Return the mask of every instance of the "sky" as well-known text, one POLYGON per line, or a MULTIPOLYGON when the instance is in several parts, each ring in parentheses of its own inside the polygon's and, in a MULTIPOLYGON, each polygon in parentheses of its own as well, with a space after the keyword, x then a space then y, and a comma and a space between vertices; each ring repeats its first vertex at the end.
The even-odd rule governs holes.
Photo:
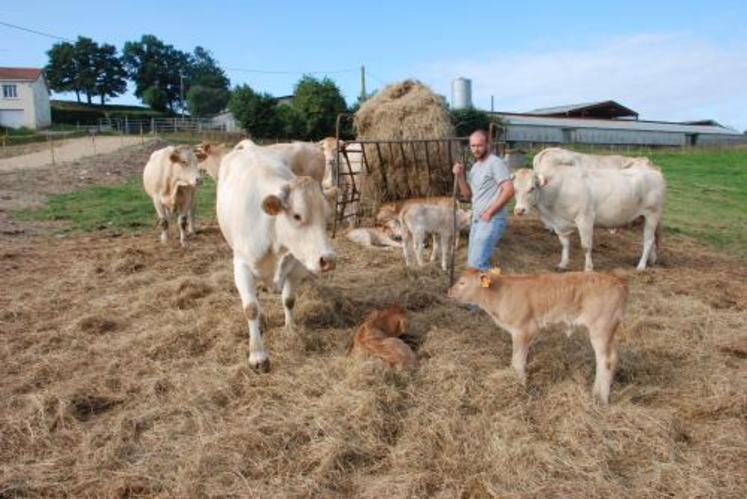
MULTIPOLYGON (((139 40, 143 34, 152 34, 181 50, 191 52, 197 44, 209 49, 225 70, 233 85, 242 84, 278 96, 292 94, 294 85, 304 73, 333 78, 350 104, 361 92, 360 66, 366 67, 366 89, 370 91, 407 78, 417 78, 450 100, 450 82, 459 76, 471 79, 474 106, 490 111, 492 95, 495 110, 520 112, 542 107, 612 99, 639 112, 641 119, 680 121, 711 118, 742 131, 747 129, 747 1, 646 1, 604 2, 578 1, 444 2, 412 0, 365 2, 355 7, 353 2, 160 1, 94 2, 86 0, 5 2, 0 10, 0 22, 74 40, 79 34, 121 49, 125 41, 139 40)), ((46 51, 58 40, 0 24, 0 66, 41 67, 47 63, 46 51)), ((138 103, 130 92, 113 103, 138 103)))

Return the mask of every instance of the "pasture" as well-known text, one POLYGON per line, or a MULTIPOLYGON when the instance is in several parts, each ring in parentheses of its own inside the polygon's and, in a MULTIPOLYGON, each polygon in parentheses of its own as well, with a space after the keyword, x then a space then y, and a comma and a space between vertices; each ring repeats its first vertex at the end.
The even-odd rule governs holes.
MULTIPOLYGON (((214 222, 213 183, 203 185, 197 212, 201 230, 184 251, 174 237, 167 246, 158 243, 153 210, 137 178, 152 147, 128 149, 47 170, 1 173, 0 266, 4 291, 0 297, 0 497, 52 496, 429 497, 684 497, 743 497, 747 488, 747 383, 746 150, 653 154, 670 183, 661 263, 643 273, 634 272, 641 245, 640 229, 595 232, 595 269, 619 271, 630 279, 631 301, 618 344, 619 362, 609 408, 598 407, 590 398, 595 358, 584 331, 544 333, 530 351, 527 388, 521 387, 510 367, 511 339, 484 314, 457 307, 445 298, 449 278, 433 264, 417 270, 405 269, 400 251, 365 250, 337 235, 338 267, 333 273, 304 284, 297 301, 298 331, 285 332, 279 295, 260 293, 272 371, 260 376, 248 368, 248 330, 233 281, 231 254, 214 222), (422 361, 416 370, 392 370, 376 360, 357 360, 346 355, 350 339, 368 311, 399 301, 409 313, 408 339, 422 361)), ((558 261, 559 243, 536 219, 512 219, 495 258, 505 273, 550 271, 558 261)), ((582 268, 582 255, 575 237, 571 252, 571 268, 582 268)), ((458 269, 466 259, 463 245, 457 254, 458 269)))

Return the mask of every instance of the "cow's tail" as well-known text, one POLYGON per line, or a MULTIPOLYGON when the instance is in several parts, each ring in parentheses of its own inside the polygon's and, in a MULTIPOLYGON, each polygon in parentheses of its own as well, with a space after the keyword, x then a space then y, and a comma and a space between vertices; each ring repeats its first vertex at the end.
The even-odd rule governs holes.
POLYGON ((657 254, 659 253, 661 249, 662 235, 662 228, 661 230, 662 224, 660 219, 659 222, 656 227, 654 235, 655 239, 654 243, 657 254))

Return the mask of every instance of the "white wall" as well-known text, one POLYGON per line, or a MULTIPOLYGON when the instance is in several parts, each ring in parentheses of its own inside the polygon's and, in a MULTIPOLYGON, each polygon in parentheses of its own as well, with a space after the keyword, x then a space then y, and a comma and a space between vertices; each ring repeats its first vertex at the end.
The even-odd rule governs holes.
POLYGON ((12 119, 13 122, 0 122, 0 125, 19 127, 16 119, 17 111, 21 110, 23 115, 21 125, 33 129, 46 127, 51 124, 51 110, 49 97, 45 81, 40 77, 35 82, 0 80, 0 111, 13 111, 9 112, 0 112, 0 121, 5 114, 6 119, 12 119), (3 84, 16 85, 17 98, 3 98, 2 88, 3 84))

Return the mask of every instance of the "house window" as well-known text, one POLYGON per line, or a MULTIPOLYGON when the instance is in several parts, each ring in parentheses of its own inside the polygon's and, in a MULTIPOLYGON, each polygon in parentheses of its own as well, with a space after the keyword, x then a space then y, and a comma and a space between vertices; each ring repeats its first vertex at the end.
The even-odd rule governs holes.
POLYGON ((3 98, 9 99, 13 98, 17 98, 17 89, 15 84, 5 84, 1 87, 3 87, 3 98))

